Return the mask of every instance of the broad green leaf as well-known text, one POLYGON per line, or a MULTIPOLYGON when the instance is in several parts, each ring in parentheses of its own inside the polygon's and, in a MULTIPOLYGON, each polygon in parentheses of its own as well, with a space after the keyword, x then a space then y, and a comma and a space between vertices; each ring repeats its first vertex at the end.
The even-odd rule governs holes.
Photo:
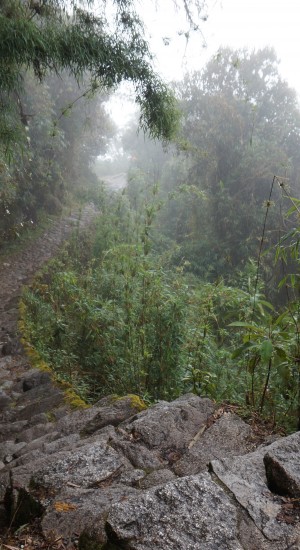
POLYGON ((274 327, 278 326, 287 315, 289 315, 289 312, 287 311, 285 311, 280 315, 279 316, 273 324, 274 327))
POLYGON ((260 352, 262 361, 268 362, 271 359, 273 351, 273 346, 272 342, 268 339, 263 341, 260 348, 260 352))
POLYGON ((258 363, 258 360, 256 355, 254 355, 250 360, 248 363, 248 369, 251 374, 253 374, 258 363))
MULTIPOLYGON (((248 333, 243 336, 243 342, 246 343, 251 341, 257 341, 259 338, 260 340, 263 335, 264 337, 264 331, 260 332, 262 333, 248 333)), ((255 348, 257 345, 258 344, 254 344, 255 348)))
POLYGON ((290 340, 291 338, 291 333, 286 331, 280 331, 279 333, 280 337, 286 340, 290 340))
POLYGON ((259 303, 263 305, 267 308, 274 311, 274 306, 269 302, 264 300, 260 300, 259 303))
POLYGON ((276 351, 276 355, 281 359, 286 359, 288 355, 288 351, 278 346, 274 346, 274 350, 276 351))

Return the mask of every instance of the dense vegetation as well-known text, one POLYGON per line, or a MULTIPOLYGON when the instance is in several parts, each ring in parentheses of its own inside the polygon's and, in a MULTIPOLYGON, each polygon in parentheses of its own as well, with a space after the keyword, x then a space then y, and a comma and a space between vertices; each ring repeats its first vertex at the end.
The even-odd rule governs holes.
POLYGON ((116 197, 102 194, 100 201, 102 213, 92 231, 83 235, 77 233, 58 259, 53 261, 24 295, 26 336, 41 356, 53 369, 58 377, 71 383, 85 400, 92 402, 109 393, 124 394, 134 392, 151 402, 157 399, 171 399, 186 391, 191 391, 220 401, 227 400, 256 410, 289 429, 295 429, 298 419, 299 381, 299 335, 297 322, 298 303, 290 304, 280 313, 264 299, 262 283, 257 280, 256 266, 250 262, 245 270, 236 274, 235 286, 224 283, 222 279, 212 282, 205 282, 189 272, 189 266, 183 263, 174 267, 174 252, 176 244, 165 246, 159 236, 158 215, 162 208, 157 186, 146 189, 142 207, 137 210, 135 200, 130 204, 129 196, 133 192, 129 185, 128 192, 116 197))
MULTIPOLYGON (((3 1, 0 5, 0 31, 3 45, 0 66, 0 234, 2 241, 18 234, 25 225, 35 223, 42 212, 58 213, 71 189, 83 198, 94 201, 102 212, 92 230, 84 235, 79 232, 24 295, 25 336, 61 379, 68 380, 85 399, 91 402, 108 393, 136 393, 148 400, 170 399, 188 390, 220 400, 229 400, 265 415, 292 430, 300 426, 299 252, 300 113, 296 95, 280 77, 275 53, 268 48, 256 52, 221 50, 201 72, 187 75, 183 82, 175 83, 172 93, 153 71, 151 56, 132 0, 113 0, 114 17, 107 17, 106 2, 100 2, 96 17, 92 2, 36 1, 3 1), (150 136, 174 141, 170 146, 144 138, 132 127, 123 137, 124 160, 119 154, 118 166, 129 166, 128 185, 125 192, 109 196, 90 169, 96 157, 107 150, 115 129, 106 113, 105 103, 111 90, 124 79, 132 82, 136 101, 141 108, 140 127, 149 129, 150 136)), ((202 9, 203 1, 183 2, 190 26, 194 25, 192 6, 202 9)))

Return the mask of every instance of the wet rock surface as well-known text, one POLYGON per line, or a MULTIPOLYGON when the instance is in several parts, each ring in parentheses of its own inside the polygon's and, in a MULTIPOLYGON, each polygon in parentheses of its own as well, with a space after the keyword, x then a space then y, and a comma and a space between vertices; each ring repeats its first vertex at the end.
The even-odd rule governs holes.
MULTIPOLYGON (((22 353, 16 336, 17 302, 22 286, 57 249, 63 238, 69 235, 77 219, 75 215, 54 229, 27 250, 15 255, 0 268, 0 313, 2 354, 0 358, 0 530, 6 531, 9 525, 17 528, 38 516, 44 534, 60 541, 61 548, 72 550, 108 550, 114 548, 133 550, 201 550, 259 550, 300 550, 300 508, 297 516, 300 485, 300 433, 259 446, 251 427, 230 411, 217 406, 208 399, 187 394, 170 403, 162 401, 144 410, 141 401, 134 396, 109 396, 87 409, 71 411, 62 391, 52 382, 50 374, 34 370, 22 353)), ((90 206, 81 219, 83 224, 88 222, 93 210, 90 206)))

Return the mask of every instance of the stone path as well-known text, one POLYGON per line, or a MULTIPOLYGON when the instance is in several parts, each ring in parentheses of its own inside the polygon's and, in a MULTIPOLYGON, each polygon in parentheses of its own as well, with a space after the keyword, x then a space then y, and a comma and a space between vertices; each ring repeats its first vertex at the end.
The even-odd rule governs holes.
POLYGON ((124 172, 121 173, 113 175, 102 176, 101 179, 109 190, 114 191, 118 191, 125 188, 127 184, 127 174, 124 172))

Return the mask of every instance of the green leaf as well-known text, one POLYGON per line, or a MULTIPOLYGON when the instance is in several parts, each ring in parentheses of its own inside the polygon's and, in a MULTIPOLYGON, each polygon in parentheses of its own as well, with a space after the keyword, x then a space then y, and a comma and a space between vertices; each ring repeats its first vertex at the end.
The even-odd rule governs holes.
POLYGON ((296 278, 295 274, 291 274, 290 277, 290 282, 292 287, 294 288, 296 283, 296 278))
MULTIPOLYGON (((262 337, 263 335, 264 337, 264 332, 262 329, 261 333, 256 333, 258 332, 252 333, 248 333, 243 336, 243 341, 246 343, 251 341, 256 341, 262 337)), ((257 347, 257 344, 254 344, 255 347, 257 347)))
POLYGON ((249 347, 246 342, 243 346, 239 346, 241 347, 235 349, 232 354, 231 357, 233 359, 240 357, 247 349, 249 347))
MULTIPOLYGON (((293 237, 298 234, 298 232, 297 228, 294 228, 292 229, 282 237, 280 239, 279 243, 280 245, 291 237, 293 237)), ((294 208, 293 206, 293 210, 294 212, 294 208)))
POLYGON ((288 277, 287 275, 283 277, 278 284, 278 289, 280 289, 285 285, 286 285, 288 277))
POLYGON ((228 326, 232 326, 248 328, 251 329, 256 330, 259 328, 256 325, 250 324, 246 322, 236 321, 238 322, 233 322, 228 325, 228 326))
POLYGON ((281 359, 283 360, 287 358, 288 356, 288 351, 278 346, 275 346, 274 349, 276 351, 276 355, 281 359))
POLYGON ((273 346, 272 342, 268 339, 263 341, 260 348, 260 353, 262 361, 268 362, 271 359, 273 351, 273 346))
POLYGON ((263 300, 260 300, 259 303, 263 305, 267 308, 274 311, 274 308, 272 304, 267 301, 263 300))
POLYGON ((249 360, 248 365, 248 369, 251 375, 252 374, 253 374, 258 363, 258 360, 256 355, 255 355, 249 360))
POLYGON ((286 316, 290 314, 289 313, 288 311, 284 311, 275 321, 273 324, 274 328, 275 327, 281 324, 282 320, 285 319, 286 316))

